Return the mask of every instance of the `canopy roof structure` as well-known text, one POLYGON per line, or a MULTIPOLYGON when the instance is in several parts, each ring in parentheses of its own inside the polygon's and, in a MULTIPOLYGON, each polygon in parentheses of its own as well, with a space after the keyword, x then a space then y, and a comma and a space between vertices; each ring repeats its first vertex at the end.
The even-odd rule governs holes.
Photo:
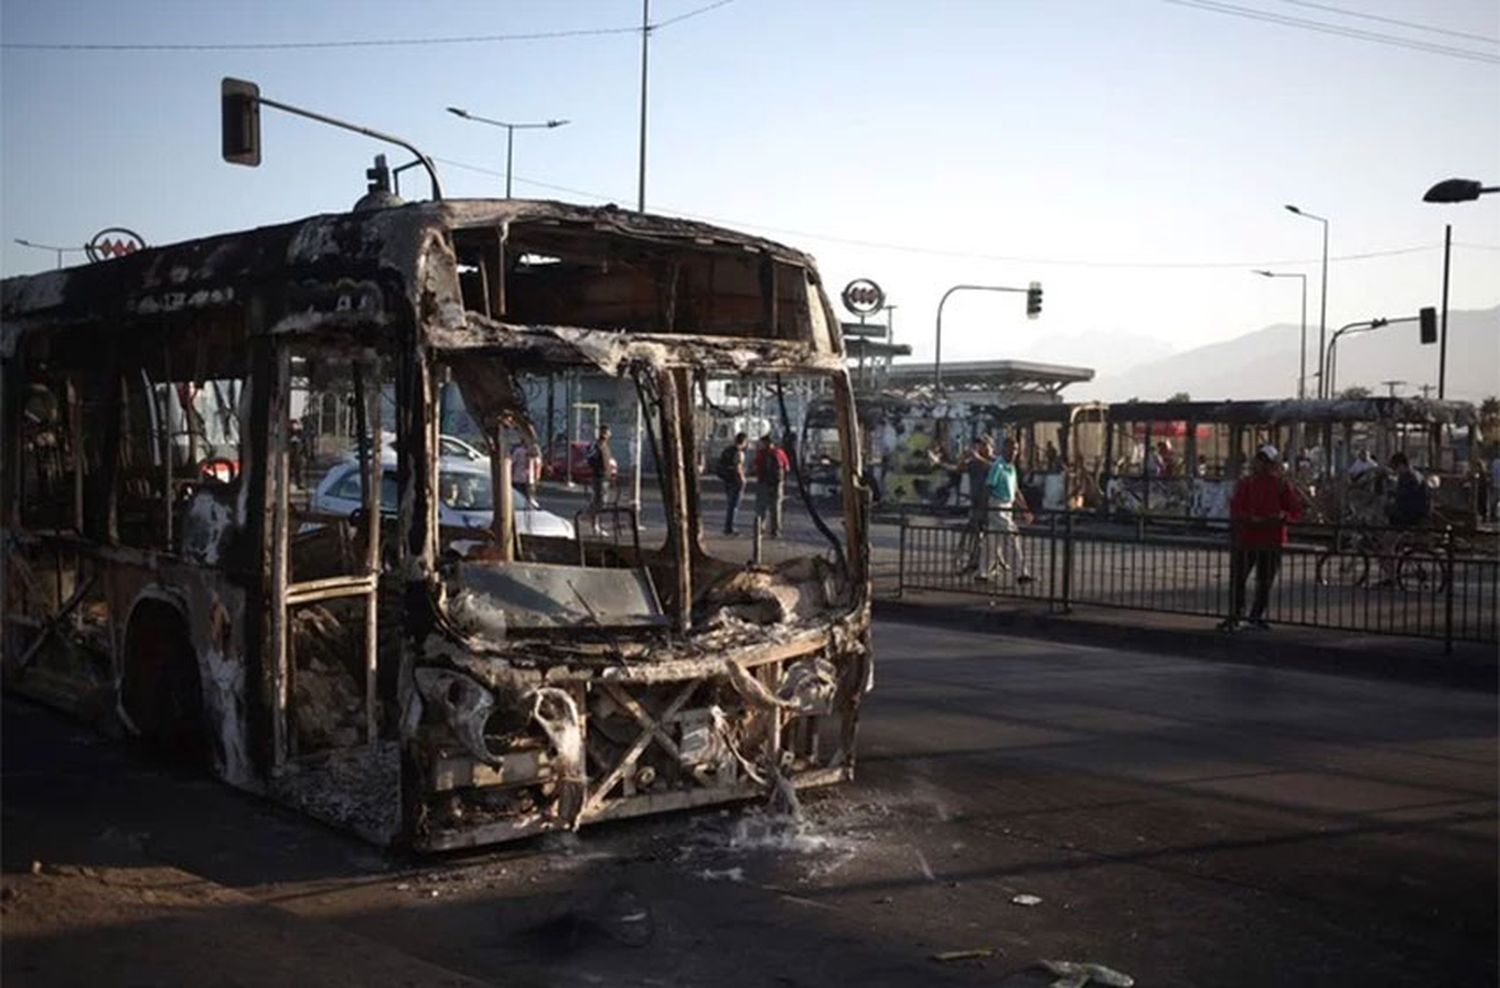
MULTIPOLYGON (((1096 373, 1091 368, 1017 360, 944 362, 942 370, 944 396, 971 401, 986 401, 998 404, 1013 404, 1058 401, 1066 385, 1091 381, 1096 373)), ((886 389, 915 394, 931 394, 934 374, 932 364, 911 362, 891 365, 882 382, 886 389)))

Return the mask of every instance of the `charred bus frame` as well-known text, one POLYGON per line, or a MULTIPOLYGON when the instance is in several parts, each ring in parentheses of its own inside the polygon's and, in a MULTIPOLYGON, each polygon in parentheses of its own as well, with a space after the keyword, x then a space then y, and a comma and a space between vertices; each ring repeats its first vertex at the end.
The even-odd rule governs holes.
POLYGON ((3 668, 6 686, 198 751, 217 775, 380 841, 431 850, 481 844, 600 820, 746 798, 775 785, 809 786, 852 777, 858 703, 870 680, 867 491, 861 483, 858 426, 837 323, 810 257, 768 241, 678 219, 544 202, 452 201, 336 215, 147 250, 103 264, 5 280, 3 296, 3 668), (841 533, 805 498, 828 545, 819 555, 770 568, 733 564, 705 550, 691 396, 707 377, 818 375, 829 383, 842 445, 841 533), (667 519, 664 545, 579 545, 515 532, 505 436, 532 434, 517 375, 572 370, 631 380, 645 405, 667 519), (336 393, 352 412, 362 509, 345 518, 319 516, 298 495, 298 391, 336 393), (490 439, 496 504, 490 529, 453 532, 439 522, 438 392, 453 381, 490 439), (200 444, 210 415, 235 426, 220 448, 200 444), (380 496, 393 473, 394 504, 380 496))
POLYGON ((1396 397, 1113 403, 1108 406, 1104 464, 1099 486, 1106 492, 1106 511, 1191 517, 1226 517, 1229 493, 1235 479, 1243 473, 1259 445, 1269 443, 1281 450, 1293 472, 1305 455, 1307 476, 1297 479, 1322 488, 1329 496, 1319 498, 1333 522, 1342 515, 1343 481, 1358 448, 1364 447, 1381 464, 1398 450, 1405 451, 1420 470, 1452 481, 1467 482, 1466 468, 1455 455, 1456 430, 1466 430, 1468 447, 1474 447, 1478 415, 1472 403, 1396 397), (1157 476, 1149 467, 1153 445, 1164 439, 1182 442, 1177 467, 1157 476))

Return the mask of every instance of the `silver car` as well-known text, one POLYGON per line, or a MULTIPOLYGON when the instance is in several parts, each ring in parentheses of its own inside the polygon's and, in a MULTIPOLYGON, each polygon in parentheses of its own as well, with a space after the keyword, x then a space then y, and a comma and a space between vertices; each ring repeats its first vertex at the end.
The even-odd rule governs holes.
MULTIPOLYGON (((494 496, 488 460, 478 462, 465 458, 444 456, 439 464, 439 524, 459 528, 489 529, 493 522, 494 496)), ((361 485, 358 461, 350 458, 330 468, 311 496, 309 507, 312 512, 349 516, 361 507, 361 485)), ((517 530, 522 535, 574 538, 574 527, 568 520, 529 502, 517 491, 514 511, 517 530)), ((395 457, 389 455, 382 457, 381 509, 383 514, 395 515, 397 509, 398 489, 395 457)))

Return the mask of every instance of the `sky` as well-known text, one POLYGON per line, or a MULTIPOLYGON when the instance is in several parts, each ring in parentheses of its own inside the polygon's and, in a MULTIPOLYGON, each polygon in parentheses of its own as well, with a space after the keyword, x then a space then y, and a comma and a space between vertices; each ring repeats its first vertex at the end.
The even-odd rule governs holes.
MULTIPOLYGON (((1043 317, 1026 320, 1022 295, 956 293, 943 311, 943 359, 1084 359, 1102 371, 1299 318, 1299 280, 1257 278, 1251 268, 1308 273, 1309 322, 1318 323, 1322 225, 1282 209, 1289 202, 1330 220, 1327 325, 1409 314, 1440 299, 1444 223, 1453 223, 1452 308, 1500 304, 1500 194, 1444 207, 1420 201, 1433 182, 1456 175, 1500 185, 1500 39, 1500 7, 1494 0, 1206 0, 1220 11, 1163 0, 869 0, 731 0, 651 32, 646 209, 703 218, 784 241, 816 256, 831 298, 852 277, 874 278, 893 302, 896 337, 930 360, 938 299, 952 284, 1045 285, 1043 317), (1463 58, 1224 13, 1225 7, 1481 53, 1463 58)), ((494 197, 504 194, 505 132, 444 113, 449 105, 501 120, 569 119, 558 129, 516 133, 515 195, 635 206, 641 65, 639 0, 381 2, 377 0, 0 0, 0 271, 9 276, 53 267, 55 255, 13 241, 80 246, 102 227, 127 226, 155 245, 347 209, 361 194, 372 154, 408 161, 400 148, 265 109, 261 167, 230 166, 219 157, 219 79, 253 79, 264 95, 405 137, 437 160, 446 197, 494 197), (475 43, 226 50, 35 50, 25 44, 237 45, 536 34, 601 29, 615 33, 475 43)), ((694 12, 713 0, 651 0, 653 24, 694 12)), ((408 197, 427 195, 420 169, 401 175, 408 197)))

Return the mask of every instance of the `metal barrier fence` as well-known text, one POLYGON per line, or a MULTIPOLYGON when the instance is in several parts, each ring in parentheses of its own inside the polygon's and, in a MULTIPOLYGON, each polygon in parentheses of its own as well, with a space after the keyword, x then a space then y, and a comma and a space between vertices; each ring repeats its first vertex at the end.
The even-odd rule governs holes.
MULTIPOLYGON (((1231 611, 1233 559, 1227 525, 1218 521, 1164 525, 1141 519, 1123 525, 1072 513, 1053 513, 1021 526, 993 514, 983 533, 975 533, 967 523, 901 518, 897 591, 936 591, 1030 600, 1064 612, 1075 604, 1182 614, 1224 620, 1231 611)), ((1447 531, 1293 526, 1291 541, 1283 548, 1264 618, 1270 622, 1348 631, 1484 643, 1500 642, 1500 559, 1447 531)), ((1254 599, 1256 577, 1246 580, 1244 606, 1247 613, 1254 599)))

